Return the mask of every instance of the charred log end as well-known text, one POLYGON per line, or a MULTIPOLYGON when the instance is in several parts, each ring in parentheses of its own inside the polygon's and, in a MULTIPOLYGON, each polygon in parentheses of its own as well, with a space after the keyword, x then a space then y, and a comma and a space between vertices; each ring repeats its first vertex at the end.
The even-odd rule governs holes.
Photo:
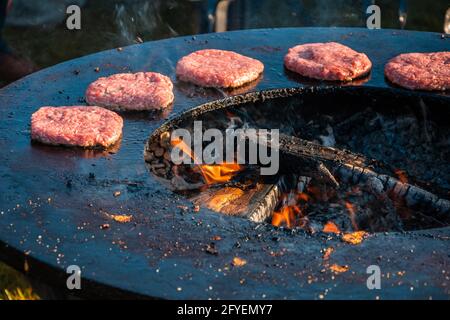
POLYGON ((268 219, 272 213, 281 195, 279 186, 275 184, 262 184, 258 183, 255 188, 243 191, 241 188, 233 187, 209 188, 189 199, 195 204, 206 207, 216 212, 224 214, 243 217, 255 222, 262 222, 268 219))

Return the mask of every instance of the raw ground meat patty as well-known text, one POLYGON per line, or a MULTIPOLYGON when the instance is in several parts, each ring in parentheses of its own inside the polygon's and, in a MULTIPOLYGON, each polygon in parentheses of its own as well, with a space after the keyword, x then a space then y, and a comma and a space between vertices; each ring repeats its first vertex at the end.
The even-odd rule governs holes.
POLYGON ((88 104, 93 105, 100 106, 117 111, 137 111, 163 109, 170 105, 174 101, 173 85, 169 77, 153 72, 140 72, 138 73, 127 73, 117 74, 107 77, 102 77, 90 84, 86 92, 86 100, 88 104))
POLYGON ((365 54, 357 52, 350 48, 341 44, 332 42, 326 43, 314 43, 298 45, 290 49, 284 59, 286 68, 303 76, 322 80, 339 81, 349 81, 362 76, 368 74, 372 66, 371 62, 365 54))
POLYGON ((212 49, 207 49, 194 52, 180 59, 177 64, 176 69, 177 76, 183 81, 191 82, 197 85, 205 87, 235 88, 257 79, 264 70, 264 65, 259 61, 231 51, 212 49))
POLYGON ((385 67, 385 76, 392 82, 406 88, 416 90, 450 90, 450 52, 435 52, 433 53, 412 53, 402 54, 390 60, 385 67))
POLYGON ((78 146, 83 147, 109 147, 119 140, 122 134, 123 120, 119 115, 112 111, 100 107, 74 106, 68 107, 42 107, 32 115, 31 122, 31 138, 33 140, 52 145, 78 146))

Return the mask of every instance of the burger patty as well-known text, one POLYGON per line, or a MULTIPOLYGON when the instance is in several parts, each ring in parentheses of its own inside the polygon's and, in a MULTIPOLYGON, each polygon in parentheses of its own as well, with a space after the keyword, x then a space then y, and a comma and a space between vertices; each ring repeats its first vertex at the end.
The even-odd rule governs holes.
POLYGON ((180 59, 177 64, 176 69, 176 73, 180 80, 191 82, 197 85, 205 87, 234 88, 238 87, 255 80, 261 75, 264 69, 264 64, 257 60, 231 51, 212 49, 207 49, 194 52, 180 59))
POLYGON ((83 106, 57 107, 50 107, 46 106, 41 108, 32 115, 31 120, 31 139, 37 141, 47 144, 54 145, 58 145, 88 147, 109 147, 118 141, 122 134, 123 120, 119 115, 112 111, 99 107, 94 106, 90 107, 83 106))
POLYGON ((284 63, 286 68, 303 76, 322 80, 339 81, 349 81, 367 74, 371 71, 372 63, 365 54, 357 52, 350 48, 341 44, 332 42, 326 43, 314 43, 298 45, 290 49, 284 59, 284 63))
POLYGON ((450 89, 450 52, 435 52, 433 53, 412 53, 402 54, 390 60, 385 67, 385 76, 392 82, 403 87, 414 90, 446 90, 450 89))
POLYGON ((88 104, 93 105, 100 106, 117 111, 135 111, 163 109, 170 105, 174 101, 173 85, 169 77, 155 72, 140 72, 136 73, 124 73, 100 78, 88 86, 85 96, 88 104))

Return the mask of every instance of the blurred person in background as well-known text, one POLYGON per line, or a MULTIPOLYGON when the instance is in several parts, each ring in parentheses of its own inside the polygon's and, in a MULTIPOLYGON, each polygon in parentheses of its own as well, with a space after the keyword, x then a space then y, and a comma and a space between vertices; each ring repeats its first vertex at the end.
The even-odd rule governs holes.
POLYGON ((14 0, 0 0, 0 31, 9 46, 0 38, 0 86, 28 74, 35 69, 26 57, 40 68, 48 67, 57 63, 96 52, 145 41, 209 32, 259 28, 282 27, 366 27, 367 7, 373 3, 382 7, 381 28, 409 29, 421 31, 450 32, 450 12, 446 12, 448 8, 448 0, 434 0, 432 6, 421 0, 399 0, 395 1, 379 0, 287 0, 283 1, 275 0, 128 0, 14 0), (65 23, 67 6, 74 4, 82 7, 82 30, 68 30, 65 23))
POLYGON ((28 60, 19 56, 11 49, 3 38, 3 29, 8 12, 12 9, 12 0, 0 0, 0 81, 8 83, 14 81, 23 77, 33 72, 35 69, 34 65, 28 60))
POLYGON ((21 78, 37 70, 37 67, 28 59, 15 52, 14 48, 10 47, 3 37, 3 31, 5 24, 19 28, 50 26, 59 24, 64 21, 66 14, 66 7, 71 4, 84 5, 87 0, 0 0, 0 83, 5 84, 21 78))

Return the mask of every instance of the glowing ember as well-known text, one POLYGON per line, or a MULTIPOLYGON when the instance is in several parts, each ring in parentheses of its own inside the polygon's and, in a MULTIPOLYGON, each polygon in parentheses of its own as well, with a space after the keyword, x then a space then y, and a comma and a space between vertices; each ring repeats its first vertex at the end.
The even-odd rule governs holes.
POLYGON ((364 231, 358 231, 351 233, 347 233, 342 236, 342 240, 345 242, 355 245, 359 244, 363 241, 366 236, 367 238, 368 233, 364 231))
POLYGON ((244 259, 238 257, 234 257, 232 263, 233 266, 237 267, 241 267, 247 264, 247 261, 244 259))
POLYGON ((330 256, 334 251, 334 248, 332 247, 328 247, 330 248, 326 248, 324 251, 323 258, 323 260, 328 260, 330 256))
MULTIPOLYGON (((223 163, 216 165, 198 165, 197 167, 203 177, 206 184, 222 183, 227 182, 231 180, 235 174, 242 170, 242 168, 239 164, 235 163, 223 163)), ((180 139, 173 139, 171 142, 172 146, 177 147, 186 154, 196 163, 200 163, 199 159, 186 143, 180 139)))
POLYGON ((341 266, 341 265, 334 264, 330 266, 330 270, 335 273, 337 274, 347 272, 349 270, 349 266, 345 265, 341 266))
POLYGON ((394 171, 397 176, 399 181, 403 183, 408 183, 408 180, 406 172, 403 170, 398 169, 394 171))
POLYGON ((306 193, 301 192, 301 194, 300 192, 297 196, 298 200, 302 200, 306 202, 310 200, 309 194, 308 196, 306 193))
POLYGON ((217 212, 220 212, 222 208, 228 204, 228 203, 241 197, 244 195, 244 191, 242 189, 236 188, 227 187, 219 191, 221 192, 213 196, 206 206, 210 209, 217 212))
POLYGON ((111 218, 117 222, 124 223, 130 222, 132 218, 132 216, 130 215, 112 215, 111 218))
POLYGON ((340 232, 339 228, 338 228, 334 222, 330 221, 329 221, 324 225, 323 232, 326 233, 332 233, 339 234, 340 232))

